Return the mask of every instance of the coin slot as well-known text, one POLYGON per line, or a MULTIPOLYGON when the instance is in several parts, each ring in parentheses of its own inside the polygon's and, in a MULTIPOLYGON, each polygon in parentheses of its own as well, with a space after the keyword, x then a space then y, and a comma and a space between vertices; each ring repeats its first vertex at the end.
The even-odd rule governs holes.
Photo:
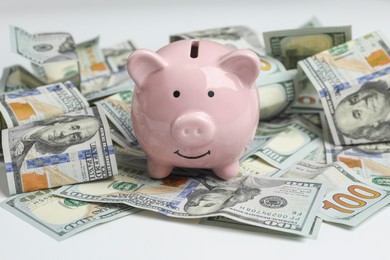
POLYGON ((190 56, 192 58, 196 58, 198 57, 199 43, 198 41, 194 41, 191 43, 191 47, 190 56))

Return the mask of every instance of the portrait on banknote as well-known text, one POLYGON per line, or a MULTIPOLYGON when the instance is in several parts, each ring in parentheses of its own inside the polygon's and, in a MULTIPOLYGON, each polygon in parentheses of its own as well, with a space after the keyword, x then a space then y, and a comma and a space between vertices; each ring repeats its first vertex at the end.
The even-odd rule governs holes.
POLYGON ((335 124, 337 131, 343 135, 355 140, 364 139, 374 142, 384 141, 390 139, 390 133, 389 129, 390 125, 390 91, 388 83, 384 80, 372 80, 365 83, 356 91, 343 98, 338 104, 335 109, 334 118, 335 124))
MULTIPOLYGON (((8 171, 12 172, 17 192, 33 190, 78 182, 73 175, 69 177, 66 171, 50 167, 65 163, 70 163, 69 153, 64 152, 72 147, 83 143, 94 137, 101 127, 101 123, 98 119, 91 115, 63 115, 55 118, 39 121, 26 125, 13 128, 7 130, 8 138, 4 139, 8 142, 3 145, 9 155, 8 171), (48 177, 52 178, 50 182, 46 181, 48 177)), ((88 148, 91 144, 86 144, 84 149, 89 149, 93 152, 94 148, 88 148)), ((71 171, 75 171, 73 166, 71 171)))
POLYGON ((187 196, 187 201, 183 209, 190 215, 205 215, 219 212, 225 208, 229 208, 234 206, 237 204, 246 202, 253 199, 253 198, 261 193, 261 188, 267 188, 279 185, 283 185, 283 181, 279 182, 271 181, 254 177, 252 174, 243 178, 237 180, 226 182, 221 182, 214 179, 198 179, 206 188, 195 189, 192 193, 187 196))

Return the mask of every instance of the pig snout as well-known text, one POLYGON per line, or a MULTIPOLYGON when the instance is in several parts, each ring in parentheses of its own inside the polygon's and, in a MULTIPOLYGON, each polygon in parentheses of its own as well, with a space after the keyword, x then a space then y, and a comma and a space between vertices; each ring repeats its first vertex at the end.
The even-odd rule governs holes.
POLYGON ((209 144, 213 140, 215 133, 215 125, 213 121, 210 116, 205 113, 201 112, 193 112, 179 116, 174 122, 172 126, 172 134, 175 140, 179 143, 186 146, 193 147, 200 147, 209 144))

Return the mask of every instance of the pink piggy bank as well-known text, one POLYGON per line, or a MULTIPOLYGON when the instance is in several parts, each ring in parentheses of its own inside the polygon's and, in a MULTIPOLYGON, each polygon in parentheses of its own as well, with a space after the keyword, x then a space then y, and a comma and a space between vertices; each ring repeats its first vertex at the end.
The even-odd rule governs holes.
POLYGON ((223 45, 208 40, 183 40, 171 43, 155 52, 144 49, 138 49, 128 58, 127 69, 129 74, 136 84, 132 104, 131 114, 135 134, 148 159, 147 165, 148 173, 151 177, 159 179, 168 176, 174 167, 205 168, 212 169, 216 175, 225 180, 235 177, 239 172, 239 159, 253 138, 259 121, 259 101, 255 82, 260 70, 260 62, 256 54, 249 50, 232 50, 223 45))

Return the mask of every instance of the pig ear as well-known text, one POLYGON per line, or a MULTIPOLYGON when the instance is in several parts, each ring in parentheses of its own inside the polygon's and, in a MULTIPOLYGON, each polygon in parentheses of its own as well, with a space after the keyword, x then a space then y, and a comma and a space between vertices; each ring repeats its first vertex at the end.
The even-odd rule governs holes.
POLYGON ((164 68, 168 65, 164 58, 152 51, 144 49, 138 49, 131 54, 128 59, 127 64, 127 70, 130 76, 134 81, 137 86, 141 86, 144 79, 145 79, 152 73, 164 68))
POLYGON ((247 50, 235 50, 223 56, 220 60, 218 64, 221 69, 228 72, 232 73, 240 79, 244 86, 251 87, 257 78, 260 71, 260 61, 256 54, 251 51, 247 50))

